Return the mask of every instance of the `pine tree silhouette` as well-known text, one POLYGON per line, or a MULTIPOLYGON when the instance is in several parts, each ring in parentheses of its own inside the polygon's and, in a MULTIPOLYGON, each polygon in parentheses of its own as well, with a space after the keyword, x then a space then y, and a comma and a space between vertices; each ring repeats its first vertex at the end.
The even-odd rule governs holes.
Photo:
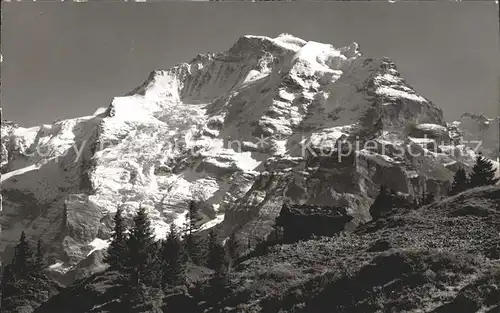
POLYGON ((15 247, 15 252, 14 257, 12 263, 12 268, 15 274, 19 277, 24 278, 28 276, 33 272, 34 266, 32 256, 33 258, 33 253, 24 231, 22 231, 19 242, 15 247))
POLYGON ((194 236, 195 248, 194 253, 192 257, 194 263, 200 266, 206 266, 206 264, 208 256, 208 247, 206 238, 201 236, 194 236))
POLYGON ((209 233, 208 242, 208 246, 207 267, 216 271, 223 267, 227 267, 229 261, 227 256, 226 251, 222 245, 218 241, 215 231, 212 228, 209 233))
POLYGON ((455 195, 469 188, 469 181, 466 174, 465 170, 463 168, 459 168, 461 169, 458 169, 454 176, 454 178, 450 191, 450 195, 455 195))
POLYGON ((169 234, 162 245, 162 284, 163 288, 168 288, 184 284, 185 280, 185 267, 183 247, 176 228, 175 224, 171 224, 169 234))
POLYGON ((22 231, 19 242, 15 247, 15 254, 12 263, 6 266, 2 277, 1 287, 2 291, 1 312, 17 312, 16 308, 21 306, 34 308, 48 299, 48 292, 51 287, 51 279, 45 272, 44 256, 42 246, 40 239, 37 246, 36 258, 33 260, 33 253, 24 232, 22 231))
POLYGON ((476 163, 473 167, 472 173, 470 175, 469 179, 471 188, 482 186, 490 185, 494 185, 498 182, 499 178, 495 178, 496 169, 493 166, 492 162, 488 160, 481 155, 476 158, 476 163))
POLYGON ((188 212, 186 214, 185 235, 184 240, 186 253, 193 263, 200 265, 202 265, 204 261, 204 243, 202 238, 196 238, 195 232, 200 228, 199 223, 202 219, 199 213, 195 201, 190 201, 188 212))
POLYGON ((64 204, 64 206, 61 218, 61 233, 65 234, 67 232, 68 228, 68 212, 66 204, 64 204))
POLYGON ((163 304, 162 302, 163 294, 160 289, 147 286, 144 282, 140 282, 138 286, 129 294, 128 301, 128 307, 126 307, 124 311, 117 311, 115 312, 140 313, 163 313, 161 308, 163 304))
POLYGON ((40 238, 37 242, 37 246, 35 258, 35 263, 34 267, 37 272, 39 272, 43 271, 46 267, 45 256, 43 248, 43 243, 41 239, 40 238))
POLYGON ((157 311, 150 309, 150 305, 158 303, 158 294, 161 287, 161 269, 158 254, 158 245, 155 239, 154 232, 144 207, 140 207, 136 215, 133 220, 134 224, 130 232, 130 235, 126 243, 127 249, 126 276, 128 277, 123 298, 132 312, 157 311))
POLYGON ((147 286, 151 286, 158 285, 157 274, 155 271, 158 267, 158 259, 157 254, 158 246, 155 240, 154 232, 144 207, 140 207, 137 214, 134 218, 134 224, 130 232, 130 235, 126 243, 128 253, 127 262, 127 266, 132 278, 131 284, 135 286, 139 286, 139 283, 143 283, 147 286))
POLYGON ((188 214, 189 214, 189 226, 190 234, 191 234, 199 229, 199 223, 202 219, 200 215, 198 210, 199 210, 194 200, 190 201, 190 202, 188 214))
POLYGON ((33 271, 31 275, 31 286, 38 286, 33 288, 39 292, 47 291, 50 289, 50 284, 52 280, 50 274, 46 271, 47 267, 47 262, 46 264, 45 257, 46 257, 42 240, 38 238, 34 262, 33 271))
POLYGON ((224 248, 221 244, 217 243, 213 245, 210 251, 211 256, 209 259, 215 272, 210 282, 210 298, 209 300, 215 308, 214 313, 218 311, 220 304, 229 294, 231 289, 230 284, 228 269, 229 259, 228 261, 227 255, 224 248))
POLYGON ((233 232, 227 241, 227 242, 225 246, 227 250, 227 253, 230 259, 231 266, 232 266, 238 257, 239 250, 241 249, 240 243, 238 241, 234 232, 233 232))
POLYGON ((124 268, 127 257, 127 237, 125 233, 126 229, 122 215, 122 210, 118 209, 115 215, 114 220, 114 231, 111 237, 112 239, 111 243, 107 250, 107 255, 104 260, 104 262, 108 263, 111 269, 115 269, 119 270, 124 268))
POLYGON ((15 287, 17 280, 17 278, 12 268, 12 265, 8 264, 4 269, 2 275, 1 286, 0 284, 2 298, 1 299, 0 308, 0 312, 5 313, 9 313, 15 311, 10 302, 10 299, 18 293, 15 287))

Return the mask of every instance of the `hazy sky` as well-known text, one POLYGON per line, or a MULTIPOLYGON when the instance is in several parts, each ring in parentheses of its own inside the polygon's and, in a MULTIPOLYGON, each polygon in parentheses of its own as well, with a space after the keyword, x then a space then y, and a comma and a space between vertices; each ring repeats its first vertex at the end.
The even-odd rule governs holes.
POLYGON ((444 109, 446 119, 456 119, 465 111, 495 115, 499 113, 498 103, 500 62, 497 6, 493 2, 469 3, 430 2, 384 3, 351 2, 281 3, 206 3, 194 2, 138 3, 98 2, 86 3, 32 2, 8 3, 2 2, 3 15, 1 44, 3 53, 1 102, 5 118, 26 125, 49 123, 58 119, 92 114, 96 108, 108 105, 114 96, 123 95, 142 83, 153 69, 171 67, 177 63, 191 60, 197 53, 227 50, 243 34, 275 36, 284 31, 305 39, 341 46, 357 41, 363 54, 375 57, 388 56, 393 59, 404 77, 419 92, 444 109))

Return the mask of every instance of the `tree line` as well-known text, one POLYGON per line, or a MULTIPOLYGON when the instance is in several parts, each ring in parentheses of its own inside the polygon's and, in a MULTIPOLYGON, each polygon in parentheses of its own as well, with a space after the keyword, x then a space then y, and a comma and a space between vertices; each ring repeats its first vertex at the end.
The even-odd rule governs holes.
POLYGON ((109 270, 114 270, 120 272, 122 279, 122 285, 126 287, 121 302, 125 309, 132 312, 161 312, 162 298, 176 288, 185 284, 187 277, 187 264, 191 263, 212 269, 214 273, 210 281, 210 303, 213 307, 228 294, 229 288, 228 274, 230 262, 227 250, 219 241, 215 232, 210 230, 207 241, 195 233, 199 230, 200 216, 193 201, 191 200, 182 237, 175 224, 171 224, 169 233, 165 239, 156 241, 152 226, 144 208, 140 208, 134 218, 132 228, 127 232, 121 210, 117 210, 114 219, 114 229, 105 262, 109 264, 109 270))
POLYGON ((499 178, 495 178, 496 168, 494 168, 492 162, 481 155, 479 155, 476 160, 476 162, 472 169, 472 171, 468 176, 464 168, 458 169, 454 176, 453 182, 450 190, 449 195, 455 195, 469 189, 482 186, 495 185, 499 180, 499 178))
POLYGON ((1 283, 0 287, 1 293, 1 301, 0 312, 16 312, 18 308, 23 307, 30 310, 36 307, 47 300, 51 295, 51 291, 57 292, 57 286, 48 273, 47 268, 46 258, 42 241, 39 238, 35 250, 30 244, 24 231, 20 235, 18 244, 14 248, 14 256, 12 262, 3 268, 1 283))
MULTIPOLYGON (((189 267, 194 265, 211 269, 213 273, 210 277, 204 296, 207 300, 206 307, 214 309, 229 294, 230 288, 229 273, 232 260, 236 255, 235 251, 239 248, 234 236, 230 237, 225 246, 220 241, 215 231, 210 230, 206 239, 199 234, 201 218, 194 201, 190 201, 186 218, 186 222, 180 231, 173 222, 165 239, 156 240, 154 230, 144 207, 140 207, 133 219, 131 227, 128 227, 122 210, 118 209, 114 217, 114 224, 110 242, 103 259, 109 266, 106 271, 116 273, 116 283, 122 290, 117 306, 117 312, 162 312, 165 297, 185 287, 188 283, 189 267)), ((20 307, 30 307, 29 312, 48 300, 50 296, 61 290, 62 286, 51 295, 50 291, 55 283, 48 272, 42 240, 39 240, 35 252, 30 245, 23 230, 18 244, 14 247, 15 253, 11 264, 4 267, 1 283, 1 312, 17 312, 20 307)))

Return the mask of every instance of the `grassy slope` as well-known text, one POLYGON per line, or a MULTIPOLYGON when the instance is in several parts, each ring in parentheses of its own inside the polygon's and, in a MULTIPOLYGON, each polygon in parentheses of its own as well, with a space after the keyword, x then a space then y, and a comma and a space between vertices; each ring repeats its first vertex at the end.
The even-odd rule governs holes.
POLYGON ((226 302, 227 311, 242 312, 330 312, 478 312, 479 308, 492 308, 500 304, 500 259, 500 187, 474 189, 414 211, 396 213, 388 218, 366 224, 353 233, 340 235, 334 238, 323 238, 286 245, 274 246, 267 254, 242 262, 233 273, 236 294, 226 302), (499 302, 492 303, 488 292, 495 293, 499 302))
MULTIPOLYGON (((464 313, 471 312, 492 313, 500 311, 500 186, 475 189, 413 211, 397 212, 390 217, 365 224, 352 233, 344 233, 332 238, 318 238, 291 244, 273 246, 264 254, 247 259, 236 266, 231 273, 233 288, 232 296, 225 301, 223 312, 301 313, 382 312, 407 312, 464 313)), ((117 291, 112 273, 96 275, 72 287, 54 298, 37 312, 55 312, 54 303, 57 307, 62 303, 92 303, 92 309, 81 309, 73 312, 111 312, 110 303, 101 307, 99 301, 103 304, 113 298, 112 294, 117 291)), ((199 298, 199 294, 194 287, 191 291, 195 298, 199 298)))

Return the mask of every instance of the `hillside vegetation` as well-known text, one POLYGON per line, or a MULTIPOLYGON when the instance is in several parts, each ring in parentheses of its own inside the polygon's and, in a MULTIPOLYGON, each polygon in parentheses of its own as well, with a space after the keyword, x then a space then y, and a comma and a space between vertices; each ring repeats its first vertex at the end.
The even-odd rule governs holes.
MULTIPOLYGON (((230 294, 218 305, 206 305, 210 301, 207 287, 212 271, 194 267, 189 270, 189 283, 165 296, 162 301, 162 312, 302 312, 434 312, 439 313, 500 312, 500 186, 476 188, 414 210, 396 210, 390 215, 365 224, 352 232, 343 232, 331 237, 318 237, 289 244, 273 244, 236 262, 229 274, 230 294)), ((73 312, 115 312, 113 304, 120 292, 117 272, 107 271, 79 281, 37 309, 36 313, 73 312)))

